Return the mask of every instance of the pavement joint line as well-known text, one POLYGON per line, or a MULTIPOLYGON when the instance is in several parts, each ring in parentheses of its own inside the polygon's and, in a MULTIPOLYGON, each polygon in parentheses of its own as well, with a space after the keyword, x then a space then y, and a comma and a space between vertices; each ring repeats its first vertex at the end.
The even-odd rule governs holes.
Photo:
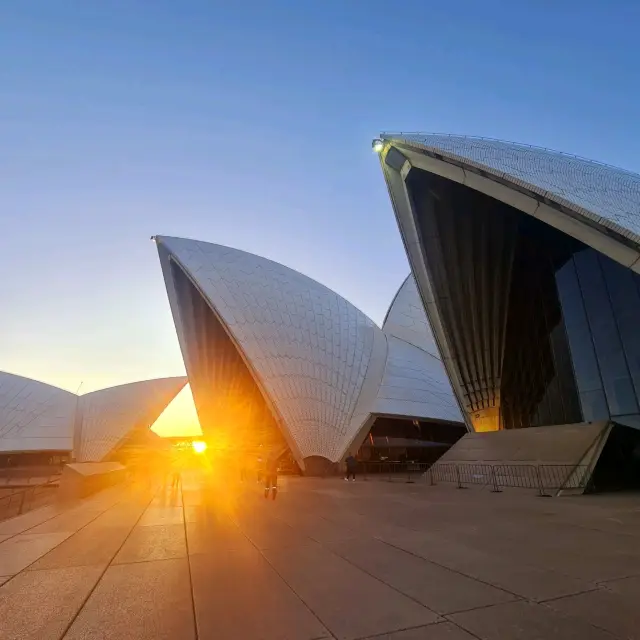
POLYGON ((596 581, 595 584, 602 588, 609 589, 609 584, 612 583, 637 577, 640 575, 640 572, 636 573, 606 580, 596 581))
POLYGON ((158 492, 157 489, 151 496, 144 508, 126 536, 123 541, 115 551, 111 558, 108 562, 91 589, 87 595, 83 600, 75 613, 60 635, 60 639, 63 640, 74 623, 84 608, 89 599, 95 591, 97 587, 101 582, 108 569, 112 566, 112 562, 129 538, 131 533, 146 511, 158 492))
POLYGON ((199 636, 198 620, 196 612, 194 588, 192 577, 191 562, 189 550, 189 543, 187 529, 187 522, 186 509, 184 497, 184 489, 182 479, 180 476, 180 493, 183 521, 183 528, 185 539, 185 547, 187 564, 189 580, 192 612, 194 629, 194 639, 198 640, 199 636))
POLYGON ((598 586, 594 586, 593 588, 581 590, 574 593, 566 594, 552 598, 544 599, 545 600, 533 601, 537 604, 545 605, 547 604, 585 594, 592 593, 598 591, 606 591, 598 586))
MULTIPOLYGON (((8 580, 1 585, 2 586, 7 584, 16 577, 24 572, 29 571, 29 568, 72 537, 78 533, 112 508, 124 501, 124 499, 116 502, 99 513, 84 525, 59 542, 46 552, 46 553, 39 557, 16 573, 10 576, 8 580)), ((24 531, 11 536, 2 542, 5 542, 21 535, 40 535, 38 534, 27 534, 30 530, 48 522, 54 518, 64 514, 64 512, 62 512, 24 531)), ((79 565, 82 566, 91 566, 89 565, 79 565)))
MULTIPOLYGON (((176 557, 164 558, 153 558, 147 559, 135 560, 124 562, 120 562, 114 563, 115 558, 112 559, 109 564, 113 566, 122 566, 140 564, 144 564, 156 562, 164 562, 184 559, 188 556, 174 556, 176 557)), ((203 555, 202 553, 198 555, 203 555)))
MULTIPOLYGON (((426 605, 412 596, 397 588, 365 569, 356 564, 349 559, 342 556, 335 552, 331 547, 326 544, 314 539, 313 540, 324 549, 336 557, 346 562, 357 570, 365 574, 406 598, 412 601, 436 616, 440 617, 440 614, 426 606, 426 605)), ((281 517, 274 515, 275 518, 288 525, 293 529, 293 527, 284 521, 281 517)), ((324 519, 321 515, 320 519, 324 519)))
MULTIPOLYGON (((32 526, 28 528, 23 531, 12 534, 3 541, 4 542, 13 538, 20 535, 26 534, 33 529, 47 523, 56 518, 60 516, 65 514, 65 511, 61 511, 39 523, 32 526)), ((97 515, 96 518, 103 514, 111 508, 115 506, 121 502, 118 500, 112 505, 111 505, 97 515)), ((37 511, 37 509, 33 509, 35 510, 25 512, 25 514, 19 514, 22 515, 26 515, 33 512, 37 511)), ((7 522, 14 518, 10 518, 0 522, 0 524, 7 522)), ((45 505, 39 508, 45 508, 50 505, 45 505)), ((91 499, 88 497, 87 502, 91 499)), ((92 521, 86 524, 90 524, 93 520, 92 521)), ((79 504, 74 506, 80 506, 79 504)), ((19 516, 13 516, 16 517, 21 517, 19 516)))
POLYGON ((429 559, 427 559, 413 552, 393 544, 381 538, 374 537, 374 539, 379 541, 391 547, 404 552, 410 555, 437 566, 480 583, 481 583, 509 594, 513 596, 518 600, 528 600, 520 595, 507 589, 500 587, 489 582, 475 577, 458 570, 452 568, 429 559))
MULTIPOLYGON (((580 616, 565 612, 554 609, 546 604, 551 601, 547 601, 544 603, 538 603, 551 611, 569 620, 579 620, 587 624, 596 629, 603 631, 607 634, 610 635, 612 640, 615 638, 619 638, 623 640, 621 636, 618 636, 618 634, 614 634, 611 630, 597 624, 580 616)), ((589 593, 588 591, 583 593, 589 593)))
MULTIPOLYGON (((294 595, 310 612, 327 632, 330 639, 337 640, 337 638, 320 617, 306 601, 306 600, 299 595, 264 554, 262 550, 256 545, 242 528, 237 521, 232 519, 235 525, 237 526, 241 533, 258 552, 262 558, 286 586, 294 595)), ((254 492, 253 495, 257 495, 254 492)))
MULTIPOLYGON (((447 623, 452 624, 461 629, 461 627, 452 621, 447 619, 440 620, 437 620, 431 623, 415 626, 406 627, 389 631, 385 631, 379 634, 365 636, 352 639, 353 640, 376 640, 381 638, 385 638, 392 634, 402 633, 406 631, 425 629, 447 623)), ((473 637, 480 638, 472 633, 473 637)))

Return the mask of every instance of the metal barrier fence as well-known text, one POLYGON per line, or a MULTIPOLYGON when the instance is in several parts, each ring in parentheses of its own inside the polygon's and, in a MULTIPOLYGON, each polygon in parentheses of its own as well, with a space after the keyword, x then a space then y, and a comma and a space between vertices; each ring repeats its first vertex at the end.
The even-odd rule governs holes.
POLYGON ((426 475, 427 481, 433 485, 439 482, 454 483, 460 488, 475 484, 487 486, 494 492, 499 492, 504 488, 521 488, 537 490, 540 496, 549 496, 549 492, 570 489, 586 489, 590 476, 590 471, 588 465, 532 464, 492 465, 469 463, 437 463, 431 467, 426 475))
POLYGON ((376 478, 392 482, 414 483, 419 480, 432 485, 443 483, 451 483, 462 489, 475 485, 486 487, 495 492, 499 492, 504 488, 520 488, 537 490, 539 496, 549 496, 551 492, 569 489, 585 489, 590 479, 590 469, 588 465, 536 464, 512 464, 444 463, 381 462, 360 462, 357 473, 365 480, 376 478))
POLYGON ((0 521, 20 515, 30 510, 49 504, 55 495, 57 487, 57 479, 45 483, 17 490, 0 497, 0 521))

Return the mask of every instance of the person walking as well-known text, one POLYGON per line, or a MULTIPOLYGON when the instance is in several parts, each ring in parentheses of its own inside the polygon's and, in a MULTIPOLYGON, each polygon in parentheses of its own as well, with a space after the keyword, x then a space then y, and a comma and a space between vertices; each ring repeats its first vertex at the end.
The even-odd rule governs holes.
POLYGON ((346 465, 346 472, 345 481, 349 481, 350 478, 353 482, 356 479, 357 461, 355 457, 350 453, 348 457, 347 457, 345 461, 346 465))
POLYGON ((171 463, 171 489, 176 490, 179 488, 183 466, 183 461, 180 452, 174 452, 171 463))
POLYGON ((272 492, 272 500, 276 499, 278 489, 277 485, 278 465, 278 456, 272 451, 267 458, 265 466, 265 475, 264 496, 266 500, 269 496, 269 493, 272 492))

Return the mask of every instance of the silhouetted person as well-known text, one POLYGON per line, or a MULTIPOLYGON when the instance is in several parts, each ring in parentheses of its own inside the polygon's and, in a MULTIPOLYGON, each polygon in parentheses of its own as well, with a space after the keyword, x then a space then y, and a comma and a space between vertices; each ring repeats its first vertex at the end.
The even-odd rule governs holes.
POLYGON ((347 481, 351 478, 352 481, 355 481, 356 477, 357 463, 356 459, 353 455, 349 454, 345 461, 346 467, 346 472, 345 481, 347 481))
POLYGON ((278 489, 277 485, 278 467, 278 456, 272 451, 267 458, 265 466, 265 486, 264 492, 265 498, 268 498, 270 491, 272 494, 272 500, 276 499, 278 489))
POLYGON ((172 477, 171 488, 176 490, 179 486, 180 482, 183 463, 182 459, 180 455, 174 455, 172 460, 171 469, 172 477))

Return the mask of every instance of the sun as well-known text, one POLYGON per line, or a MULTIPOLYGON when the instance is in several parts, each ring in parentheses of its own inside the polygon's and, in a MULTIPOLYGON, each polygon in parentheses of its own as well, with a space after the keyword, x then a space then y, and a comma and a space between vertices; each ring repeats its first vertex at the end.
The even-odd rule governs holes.
POLYGON ((204 441, 199 440, 195 440, 192 442, 192 446, 195 453, 200 454, 204 453, 206 451, 207 447, 207 443, 204 441))

